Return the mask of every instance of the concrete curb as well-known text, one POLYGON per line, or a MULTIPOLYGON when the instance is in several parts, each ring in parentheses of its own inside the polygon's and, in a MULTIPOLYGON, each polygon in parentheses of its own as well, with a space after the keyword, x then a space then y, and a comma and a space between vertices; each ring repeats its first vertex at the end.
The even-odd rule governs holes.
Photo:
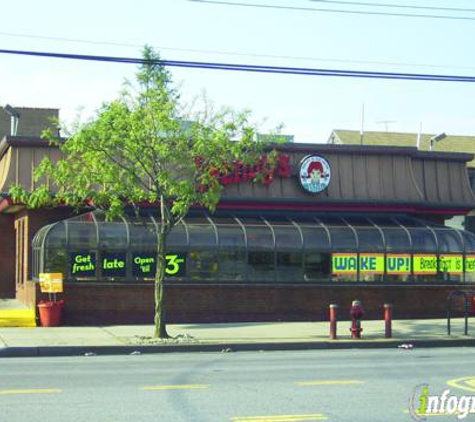
POLYGON ((151 345, 87 346, 41 346, 19 347, 0 347, 0 357, 44 357, 77 356, 92 356, 144 354, 199 352, 231 352, 254 351, 283 351, 316 350, 373 349, 393 349, 404 343, 412 344, 414 348, 469 347, 475 347, 475 339, 433 340, 410 340, 392 339, 383 341, 367 341, 363 340, 345 341, 293 342, 263 343, 231 343, 185 344, 151 345))

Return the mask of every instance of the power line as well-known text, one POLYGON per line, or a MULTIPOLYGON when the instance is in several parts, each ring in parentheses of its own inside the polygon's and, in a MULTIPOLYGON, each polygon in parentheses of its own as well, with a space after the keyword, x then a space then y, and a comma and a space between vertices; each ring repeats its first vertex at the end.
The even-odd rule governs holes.
MULTIPOLYGON (((375 79, 408 80, 427 81, 460 82, 475 82, 475 76, 436 75, 432 74, 418 74, 387 72, 361 71, 330 69, 300 68, 296 67, 265 66, 225 63, 183 61, 169 60, 158 60, 152 62, 163 66, 202 69, 206 69, 263 73, 294 75, 349 77, 375 79)), ((0 49, 0 54, 10 54, 28 56, 101 62, 131 64, 137 64, 141 65, 151 63, 141 58, 135 58, 104 56, 83 55, 59 53, 27 51, 0 49)))
POLYGON ((308 7, 285 6, 251 3, 246 3, 230 1, 208 0, 188 0, 188 1, 215 5, 230 6, 234 6, 256 8, 275 9, 299 11, 312 12, 338 13, 347 14, 367 15, 384 16, 404 17, 413 18, 443 19, 458 20, 466 20, 471 21, 475 20, 475 17, 450 15, 441 15, 419 14, 400 13, 382 12, 377 12, 357 10, 339 9, 312 8, 308 7))
POLYGON ((448 11, 466 12, 471 13, 475 12, 475 9, 458 8, 450 7, 424 6, 403 5, 397 4, 386 4, 366 2, 355 2, 336 0, 310 0, 310 1, 328 4, 341 4, 355 6, 368 6, 373 7, 396 8, 427 10, 448 11))
POLYGON ((17 37, 21 38, 36 39, 52 41, 70 42, 79 43, 84 43, 98 45, 104 45, 122 47, 131 47, 138 48, 143 47, 143 45, 131 44, 92 40, 78 39, 72 38, 56 37, 39 35, 25 34, 5 32, 0 32, 0 36, 17 37))
MULTIPOLYGON (((293 60, 323 62, 330 62, 346 64, 382 65, 389 66, 427 68, 471 70, 475 70, 474 66, 460 66, 419 63, 396 62, 386 61, 353 60, 332 58, 323 58, 302 56, 277 55, 254 53, 245 53, 230 51, 184 48, 155 46, 156 49, 161 50, 184 52, 204 54, 209 54, 230 56, 248 57, 293 60)), ((65 42, 82 43, 86 44, 124 47, 143 48, 143 45, 135 44, 92 40, 71 38, 57 37, 28 34, 24 34, 5 32, 0 32, 0 36, 17 37, 23 38, 65 42)))

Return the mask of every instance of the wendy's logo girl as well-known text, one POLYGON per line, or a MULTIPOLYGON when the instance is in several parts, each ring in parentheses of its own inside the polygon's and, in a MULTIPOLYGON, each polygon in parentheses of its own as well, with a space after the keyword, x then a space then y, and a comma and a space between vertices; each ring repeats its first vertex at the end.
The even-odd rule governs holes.
POLYGON ((304 189, 315 194, 321 192, 327 188, 329 184, 331 175, 330 166, 327 160, 320 156, 312 155, 304 158, 300 165, 299 178, 304 189))

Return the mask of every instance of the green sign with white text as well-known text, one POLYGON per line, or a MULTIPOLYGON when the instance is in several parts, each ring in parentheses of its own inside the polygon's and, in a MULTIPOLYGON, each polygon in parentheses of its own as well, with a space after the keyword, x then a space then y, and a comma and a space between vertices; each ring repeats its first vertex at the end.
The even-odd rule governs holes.
MULTIPOLYGON (((133 276, 136 277, 152 278, 155 276, 156 268, 156 254, 148 252, 146 253, 135 253, 133 256, 133 276)), ((186 268, 186 255, 177 253, 175 254, 170 253, 165 256, 165 275, 169 277, 180 277, 184 276, 186 268)))
POLYGON ((94 277, 96 273, 96 257, 95 253, 87 252, 80 252, 76 253, 70 253, 71 261, 71 265, 70 267, 72 277, 94 277))
POLYGON ((126 253, 101 253, 101 265, 102 275, 105 277, 126 277, 126 253))

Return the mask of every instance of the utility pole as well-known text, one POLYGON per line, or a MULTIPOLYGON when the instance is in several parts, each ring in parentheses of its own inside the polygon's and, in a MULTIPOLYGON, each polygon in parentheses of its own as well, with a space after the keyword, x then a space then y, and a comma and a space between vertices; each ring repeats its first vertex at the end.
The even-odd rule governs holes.
POLYGON ((360 145, 363 145, 364 129, 364 103, 362 103, 362 119, 361 123, 360 140, 360 145))

